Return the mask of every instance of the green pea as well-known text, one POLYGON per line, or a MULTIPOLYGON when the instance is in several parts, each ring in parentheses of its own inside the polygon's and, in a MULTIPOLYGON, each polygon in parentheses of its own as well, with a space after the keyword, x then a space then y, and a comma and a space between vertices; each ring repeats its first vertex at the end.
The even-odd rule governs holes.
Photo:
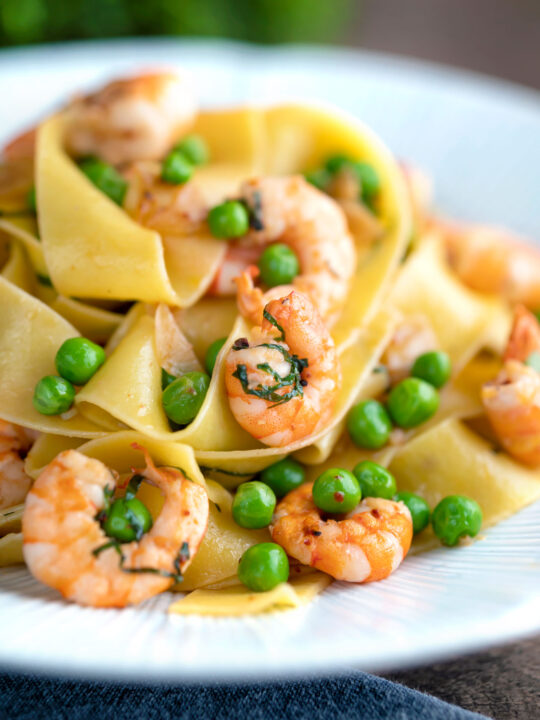
POLYGON ((254 545, 247 550, 240 559, 238 570, 238 576, 241 582, 251 590, 255 592, 263 592, 271 590, 280 584, 287 581, 289 576, 289 562, 286 554, 282 547, 272 542, 266 542, 254 545))
POLYGON ((478 503, 474 500, 468 497, 460 495, 452 495, 441 500, 433 511, 431 521, 435 535, 447 546, 455 546, 461 538, 466 536, 473 537, 477 535, 481 527, 483 518, 482 511, 478 503))
POLYGON ((351 162, 351 168, 358 178, 360 183, 362 200, 370 203, 381 190, 381 182, 378 174, 371 164, 363 162, 351 162))
POLYGON ((276 501, 276 497, 273 491, 269 486, 262 482, 256 481, 250 481, 241 484, 238 488, 235 495, 232 506, 232 512, 233 518, 237 524, 244 528, 255 529, 266 527, 270 524, 275 509, 276 501))
POLYGON ((535 309, 534 313, 539 323, 540 323, 540 309, 536 310, 535 309))
POLYGON ((209 375, 212 375, 218 355, 221 350, 227 339, 226 337, 215 340, 208 348, 205 355, 205 367, 209 375))
POLYGON ((327 188, 331 181, 332 177, 331 173, 325 168, 319 168, 319 169, 308 172, 304 174, 305 179, 311 184, 318 189, 323 191, 327 188))
POLYGON ((102 192, 109 197, 112 201, 121 206, 123 202, 127 189, 128 185, 127 181, 123 178, 113 166, 95 158, 88 158, 80 162, 79 166, 81 170, 92 183, 102 192))
POLYGON ((387 407, 392 418, 397 425, 403 428, 410 428, 415 427, 423 423, 433 416, 439 407, 439 396, 437 390, 430 384, 418 378, 406 378, 392 389, 388 398, 387 407))
POLYGON ((296 461, 290 458, 285 458, 264 469, 260 474, 261 480, 273 490, 276 496, 281 498, 293 490, 297 488, 305 482, 305 471, 302 465, 296 461))
POLYGON ((351 160, 348 156, 341 154, 337 154, 329 157, 326 161, 325 165, 325 169, 332 175, 337 173, 350 166, 351 164, 351 160))
POLYGON ((26 204, 28 208, 32 213, 36 214, 37 212, 36 195, 36 191, 35 186, 31 186, 33 187, 27 192, 25 200, 26 200, 26 204))
POLYGON ((170 373, 163 368, 161 368, 161 389, 164 390, 173 382, 178 378, 175 376, 170 373))
POLYGON ((280 285, 289 284, 299 274, 300 268, 299 262, 295 253, 286 245, 282 243, 277 243, 269 246, 264 250, 259 260, 258 265, 262 282, 269 287, 274 287, 280 285))
POLYGON ((106 515, 103 525, 103 529, 108 536, 123 542, 129 542, 140 539, 144 533, 148 532, 152 526, 152 517, 148 509, 141 501, 136 498, 124 499, 126 498, 117 498, 111 505, 106 515))
POLYGON ((200 135, 193 134, 185 137, 178 143, 174 146, 174 151, 180 152, 188 161, 194 165, 202 165, 208 162, 209 158, 209 152, 208 147, 204 139, 200 135))
POLYGON ((413 525, 413 529, 414 535, 425 529, 429 523, 430 517, 430 509, 428 503, 420 496, 411 492, 405 491, 400 491, 394 496, 394 500, 403 502, 408 508, 411 514, 413 525))
POLYGON ((525 361, 525 365, 529 366, 538 372, 540 372, 540 352, 536 351, 532 351, 529 355, 525 361))
POLYGON ((43 377, 36 385, 33 397, 33 404, 36 410, 42 414, 47 415, 58 415, 68 411, 72 406, 75 396, 75 390, 72 384, 67 380, 63 378, 51 375, 43 377))
POLYGON ((171 184, 182 184, 188 181, 194 173, 194 166, 183 153, 173 149, 165 158, 162 164, 161 177, 164 182, 171 184))
POLYGON ((423 354, 417 357, 412 368, 411 375, 427 382, 437 388, 441 387, 448 382, 451 374, 451 362, 447 353, 440 351, 431 351, 423 354))
POLYGON ((347 513, 354 509, 359 502, 362 496, 361 489, 357 479, 352 473, 347 470, 340 468, 329 468, 320 475, 314 482, 312 491, 314 504, 320 509, 329 513, 347 513))
POLYGON ((347 429, 354 443, 359 447, 369 449, 378 449, 384 446, 388 441, 392 428, 392 423, 384 406, 379 402, 375 400, 365 400, 352 407, 347 418, 347 429))
POLYGON ((211 233, 216 237, 225 239, 244 235, 249 230, 249 214, 245 205, 239 201, 227 201, 215 207, 208 213, 208 222, 211 233))
POLYGON ((197 415, 203 403, 210 383, 210 379, 206 373, 195 371, 189 372, 173 381, 162 393, 162 402, 164 410, 170 420, 179 425, 185 425, 190 423, 197 415))
POLYGON ((75 337, 67 340, 63 343, 57 352, 55 360, 56 369, 61 376, 75 385, 82 385, 89 381, 90 379, 104 363, 106 359, 105 353, 102 347, 83 337, 75 337))
POLYGON ((358 463, 353 469, 353 473, 357 479, 362 493, 362 497, 378 497, 387 499, 391 499, 395 494, 397 489, 395 480, 392 474, 386 469, 380 465, 371 461, 367 460, 358 463))

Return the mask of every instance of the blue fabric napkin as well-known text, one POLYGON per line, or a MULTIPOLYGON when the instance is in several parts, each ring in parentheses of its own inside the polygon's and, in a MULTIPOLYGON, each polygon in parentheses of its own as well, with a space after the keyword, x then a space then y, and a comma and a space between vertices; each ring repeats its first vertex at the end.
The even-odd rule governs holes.
POLYGON ((364 673, 306 681, 203 686, 199 685, 134 685, 51 679, 8 673, 0 675, 0 719, 5 720, 182 720, 278 720, 284 717, 299 720, 339 720, 343 719, 366 720, 486 720, 485 716, 470 712, 384 679, 364 673))

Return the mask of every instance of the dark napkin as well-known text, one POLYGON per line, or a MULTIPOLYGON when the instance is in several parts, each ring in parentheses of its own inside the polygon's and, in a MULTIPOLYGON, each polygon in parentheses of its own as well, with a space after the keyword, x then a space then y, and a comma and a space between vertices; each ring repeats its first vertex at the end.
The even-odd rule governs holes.
POLYGON ((371 720, 486 720, 485 716, 470 712, 384 679, 364 673, 321 679, 256 684, 212 685, 157 685, 123 684, 51 679, 35 676, 8 673, 0 675, 0 720, 139 720, 235 720, 278 720, 285 717, 297 720, 339 719, 371 720))

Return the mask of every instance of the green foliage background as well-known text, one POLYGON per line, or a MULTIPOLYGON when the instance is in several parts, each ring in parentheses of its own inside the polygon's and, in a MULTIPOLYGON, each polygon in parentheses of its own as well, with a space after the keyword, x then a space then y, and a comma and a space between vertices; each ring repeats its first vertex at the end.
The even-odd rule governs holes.
POLYGON ((216 36, 265 43, 288 42, 331 42, 339 40, 351 17, 356 0, 0 0, 0 46, 99 37, 117 37, 139 35, 167 35, 216 36))

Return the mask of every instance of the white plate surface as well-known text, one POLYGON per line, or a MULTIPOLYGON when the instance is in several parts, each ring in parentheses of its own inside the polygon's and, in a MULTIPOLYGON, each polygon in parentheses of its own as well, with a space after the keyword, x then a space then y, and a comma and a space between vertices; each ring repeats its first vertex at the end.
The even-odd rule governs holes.
MULTIPOLYGON (((92 610, 65 603, 53 592, 35 582, 22 567, 0 570, 0 664, 4 667, 107 678, 217 681, 298 676, 349 669, 379 670, 404 667, 510 640, 540 630, 540 502, 485 533, 485 539, 465 548, 442 549, 408 559, 396 574, 384 582, 359 587, 335 583, 308 608, 241 620, 167 616, 166 609, 172 596, 165 594, 135 608, 121 610, 92 610)), ((82 44, 0 52, 0 142, 70 93, 126 70, 163 64, 186 68, 193 73, 204 106, 289 99, 333 102, 370 124, 398 155, 414 160, 436 176, 437 205, 449 214, 466 219, 505 224, 520 232, 540 239, 540 97, 531 91, 465 73, 379 55, 314 49, 258 49, 231 44, 154 40, 82 44)))

